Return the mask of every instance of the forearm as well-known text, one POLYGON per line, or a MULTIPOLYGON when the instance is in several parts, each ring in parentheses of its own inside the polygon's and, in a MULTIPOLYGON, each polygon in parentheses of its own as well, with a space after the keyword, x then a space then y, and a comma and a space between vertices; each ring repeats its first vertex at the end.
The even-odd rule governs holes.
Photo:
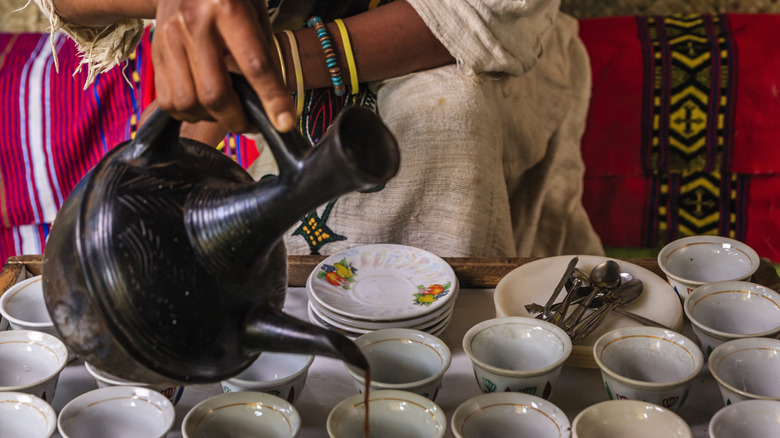
MULTIPOLYGON (((400 0, 344 20, 344 24, 348 28, 360 82, 372 81, 390 78, 451 63, 455 60, 434 36, 414 9, 404 0, 400 0)), ((52 0, 57 13, 70 23, 92 27, 101 27, 130 18, 155 18, 157 0, 100 0, 52 0)), ((330 85, 330 76, 324 65, 324 56, 314 29, 295 30, 303 72, 305 89, 325 87, 330 85)), ((347 63, 339 31, 334 23, 327 23, 329 34, 336 47, 336 52, 344 81, 349 82, 347 63)), ((278 34, 288 72, 295 73, 290 48, 285 36, 278 34)), ((295 75, 291 73, 288 77, 288 89, 295 90, 295 75)))
POLYGON ((103 27, 126 19, 135 18, 151 19, 155 17, 156 5, 156 0, 103 0, 99 1, 87 0, 52 0, 56 12, 65 20, 71 23, 91 27, 103 27))
MULTIPOLYGON (((344 19, 353 50, 359 82, 382 80, 451 63, 455 60, 444 47, 433 35, 415 10, 406 1, 400 0, 358 15, 344 19)), ((298 43, 304 80, 304 88, 309 89, 331 86, 330 77, 324 63, 324 55, 314 29, 302 29, 294 32, 298 43)), ((346 56, 338 27, 333 23, 327 23, 328 32, 333 43, 343 79, 348 85, 350 80, 346 56)), ((295 86, 294 68, 289 46, 285 34, 277 33, 285 62, 288 88, 294 92, 295 86)))
MULTIPOLYGON (((292 102, 281 89, 277 88, 276 108, 268 108, 261 92, 273 89, 273 70, 246 70, 259 60, 257 53, 264 52, 272 56, 274 50, 261 38, 254 40, 251 20, 241 20, 256 11, 258 18, 268 17, 261 0, 248 1, 257 9, 247 8, 241 0, 230 4, 246 12, 242 14, 238 9, 226 10, 220 0, 184 2, 170 1, 157 5, 157 0, 128 1, 124 0, 53 0, 58 14, 70 22, 84 26, 101 26, 119 20, 155 17, 159 22, 152 53, 158 70, 156 82, 160 96, 161 106, 184 120, 218 119, 225 126, 234 124, 233 129, 242 132, 239 118, 232 109, 238 105, 208 98, 222 97, 211 90, 224 85, 215 74, 220 70, 222 50, 244 61, 236 66, 249 79, 248 71, 255 74, 254 87, 270 115, 279 116, 279 101, 287 105, 292 102), (217 45, 206 44, 214 28, 217 45), (207 101, 211 105, 207 114, 202 103, 207 101), (263 73, 264 77, 258 80, 257 73, 263 73), (181 82, 182 78, 194 80, 181 82)), ((349 84, 356 70, 358 83, 390 78, 451 63, 455 60, 432 33, 418 14, 405 0, 398 1, 343 20, 350 37, 357 68, 350 70, 338 25, 327 24, 344 83, 349 84)), ((331 86, 330 74, 325 65, 325 56, 314 29, 298 29, 295 33, 302 66, 303 87, 307 89, 331 86)), ((285 35, 278 34, 288 79, 285 87, 292 92, 297 89, 295 69, 291 53, 291 47, 285 35)), ((254 24, 259 30, 268 29, 267 21, 254 24)), ((285 129, 291 129, 293 123, 285 124, 285 129)), ((219 131, 225 129, 215 125, 219 131)))
MULTIPOLYGON (((399 0, 363 14, 344 19, 354 53, 359 82, 381 80, 452 63, 454 59, 434 36, 416 12, 404 1, 399 0)), ((329 74, 325 66, 323 50, 313 29, 301 29, 294 32, 300 53, 305 89, 332 87, 329 74)), ((227 132, 227 128, 213 123, 185 124, 181 135, 215 145, 227 132)), ((349 83, 349 72, 340 33, 335 23, 328 23, 326 27, 334 44, 344 83, 349 83)), ((290 91, 295 91, 296 87, 293 61, 287 37, 283 32, 276 33, 285 63, 287 86, 290 91)))

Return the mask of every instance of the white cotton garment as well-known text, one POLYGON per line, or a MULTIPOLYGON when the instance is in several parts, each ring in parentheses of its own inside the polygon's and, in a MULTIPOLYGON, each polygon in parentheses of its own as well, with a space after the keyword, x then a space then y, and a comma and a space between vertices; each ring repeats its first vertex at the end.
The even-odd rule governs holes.
MULTIPOLYGON (((399 174, 377 193, 349 193, 317 210, 316 217, 325 218, 328 231, 346 238, 325 244, 318 253, 331 254, 360 244, 393 243, 415 246, 445 257, 541 257, 562 254, 604 254, 600 240, 593 230, 581 202, 584 168, 580 150, 590 95, 590 69, 586 50, 577 35, 577 21, 557 12, 557 1, 477 0, 408 0, 458 62, 451 65, 372 84, 378 96, 378 114, 397 138, 402 153, 399 174)), ((285 238, 289 254, 309 254, 311 249, 303 236, 292 233, 299 225, 294 226, 285 238)), ((271 154, 265 152, 249 171, 257 178, 276 171, 271 154)))

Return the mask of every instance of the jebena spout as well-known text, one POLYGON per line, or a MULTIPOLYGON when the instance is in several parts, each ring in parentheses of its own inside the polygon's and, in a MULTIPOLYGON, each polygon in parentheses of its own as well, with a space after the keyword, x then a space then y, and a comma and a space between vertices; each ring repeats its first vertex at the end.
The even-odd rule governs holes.
POLYGON ((246 338, 243 343, 250 351, 264 350, 288 353, 311 354, 327 356, 341 360, 362 370, 367 370, 369 365, 365 357, 357 345, 341 334, 303 322, 274 308, 268 307, 262 307, 256 309, 250 316, 251 322, 247 324, 245 334, 246 338))
MULTIPOLYGON (((301 217, 327 201, 354 190, 369 189, 385 183, 398 172, 399 154, 395 138, 373 112, 363 108, 351 108, 342 112, 316 147, 301 146, 302 136, 296 135, 284 141, 295 146, 282 151, 273 150, 280 170, 278 177, 250 185, 219 181, 207 181, 200 187, 196 187, 185 206, 185 224, 192 245, 203 266, 216 275, 227 273, 240 278, 251 274, 264 259, 275 241, 301 217)), ((279 135, 275 131, 265 136, 279 135)))

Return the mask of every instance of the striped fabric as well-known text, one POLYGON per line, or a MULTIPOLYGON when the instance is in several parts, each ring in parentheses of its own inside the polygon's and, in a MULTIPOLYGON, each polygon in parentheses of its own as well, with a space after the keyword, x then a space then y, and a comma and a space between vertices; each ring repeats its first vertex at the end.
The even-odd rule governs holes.
MULTIPOLYGON (((136 93, 118 69, 100 76, 95 85, 83 91, 86 71, 71 76, 78 62, 75 47, 65 35, 57 35, 51 41, 48 34, 0 34, 0 96, 2 100, 2 117, 0 121, 0 212, 2 223, 0 234, 0 261, 14 254, 41 254, 50 225, 64 200, 81 178, 109 148, 130 136, 131 116, 138 113, 136 93), (52 45, 56 48, 60 65, 58 74, 55 70, 52 45)), ((131 64, 124 71, 131 78, 138 66, 131 64)))
MULTIPOLYGON (((125 64, 99 76, 96 82, 85 90, 86 70, 73 74, 79 62, 75 45, 64 34, 56 35, 53 40, 59 64, 59 74, 55 69, 51 40, 48 34, 0 34, 0 152, 0 264, 12 255, 41 254, 50 228, 58 210, 72 189, 110 148, 132 137, 142 110, 154 98, 153 77, 149 53, 150 37, 148 31, 134 58, 125 64)), ((227 155, 246 167, 256 158, 257 152, 253 142, 237 136, 230 136, 221 146, 227 155)))

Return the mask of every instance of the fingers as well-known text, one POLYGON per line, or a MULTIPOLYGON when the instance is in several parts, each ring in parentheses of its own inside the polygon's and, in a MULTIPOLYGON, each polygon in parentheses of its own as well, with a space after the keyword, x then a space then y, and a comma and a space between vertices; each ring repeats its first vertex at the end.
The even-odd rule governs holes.
POLYGON ((193 81, 187 52, 182 42, 187 36, 182 34, 182 28, 174 22, 167 22, 164 26, 160 26, 153 40, 153 61, 155 69, 155 86, 160 107, 179 119, 192 122, 210 117, 207 111, 198 104, 197 92, 193 81))
POLYGON ((235 132, 246 132, 250 127, 237 95, 232 86, 225 60, 225 53, 222 47, 212 44, 197 44, 196 41, 218 41, 222 39, 212 27, 205 29, 197 29, 196 39, 188 44, 189 60, 199 104, 216 120, 230 123, 224 123, 235 132))
POLYGON ((274 60, 276 56, 273 51, 273 43, 270 37, 270 31, 265 31, 261 29, 268 29, 267 17, 259 17, 250 10, 246 14, 234 13, 225 15, 224 19, 217 22, 218 30, 223 37, 225 45, 240 70, 257 94, 270 120, 279 131, 284 132, 292 130, 295 124, 295 116, 293 102, 288 91, 282 82, 278 69, 274 60))
POLYGON ((282 132, 290 131, 295 125, 292 100, 280 78, 274 59, 273 44, 270 40, 269 26, 264 4, 260 8, 265 20, 259 19, 254 3, 229 0, 209 2, 178 0, 169 0, 158 3, 158 21, 152 51, 159 106, 184 121, 216 120, 234 132, 245 132, 250 128, 237 95, 232 87, 225 58, 229 54, 235 59, 238 69, 248 80, 258 95, 272 123, 282 132))

